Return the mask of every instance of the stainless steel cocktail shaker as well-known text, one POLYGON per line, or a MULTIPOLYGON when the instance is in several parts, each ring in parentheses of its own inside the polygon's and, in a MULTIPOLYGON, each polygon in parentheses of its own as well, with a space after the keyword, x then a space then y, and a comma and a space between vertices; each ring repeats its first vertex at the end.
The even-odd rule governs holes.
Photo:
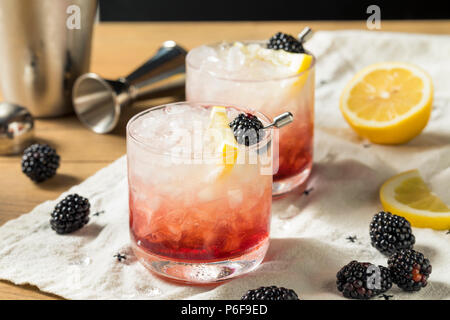
POLYGON ((62 115, 72 111, 71 95, 73 83, 78 76, 88 71, 90 58, 92 31, 97 8, 97 0, 0 0, 0 87, 3 99, 11 103, 24 106, 36 117, 48 117, 62 115))

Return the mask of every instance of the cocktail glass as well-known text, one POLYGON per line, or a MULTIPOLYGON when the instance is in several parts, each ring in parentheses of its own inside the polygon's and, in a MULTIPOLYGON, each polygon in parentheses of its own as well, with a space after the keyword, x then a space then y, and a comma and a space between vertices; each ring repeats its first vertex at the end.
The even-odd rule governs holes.
MULTIPOLYGON (((186 61, 187 72, 186 95, 188 100, 197 101, 216 101, 233 105, 246 105, 271 117, 289 110, 294 116, 293 123, 279 131, 279 154, 274 156, 274 160, 279 162, 273 166, 278 169, 273 178, 273 195, 282 195, 301 185, 306 181, 311 172, 313 159, 314 107, 315 70, 315 60, 314 56, 308 69, 298 74, 280 77, 268 75, 260 70, 254 72, 261 72, 261 76, 249 77, 240 73, 235 74, 225 66, 220 66, 220 64, 238 63, 238 56, 226 61, 218 59, 212 59, 204 49, 205 45, 193 49, 189 52, 186 61), (211 59, 207 67, 202 66, 202 60, 211 59)), ((231 47, 235 44, 223 42, 207 46, 215 50, 226 47, 231 47)), ((246 41, 245 45, 257 43, 266 46, 264 41, 246 41)))
MULTIPOLYGON (((232 166, 223 166, 223 154, 206 147, 210 140, 203 138, 207 131, 212 105, 205 103, 182 102, 160 106, 140 113, 130 120, 127 126, 127 153, 129 186, 130 232, 133 250, 141 263, 153 272, 171 279, 189 283, 208 283, 226 280, 246 273, 256 268, 262 260, 268 248, 272 197, 272 172, 273 146, 272 139, 273 129, 266 129, 262 141, 250 146, 239 145, 237 161, 232 166)), ((256 115, 265 126, 271 121, 262 114, 249 109, 225 106, 228 116, 232 118, 243 112, 256 115)))

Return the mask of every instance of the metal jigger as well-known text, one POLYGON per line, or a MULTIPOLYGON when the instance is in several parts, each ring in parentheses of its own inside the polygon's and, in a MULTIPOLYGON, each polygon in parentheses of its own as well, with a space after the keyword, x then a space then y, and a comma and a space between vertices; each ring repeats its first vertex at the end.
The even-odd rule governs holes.
POLYGON ((121 109, 130 105, 135 101, 172 95, 184 92, 185 78, 185 59, 187 52, 173 41, 165 41, 154 56, 126 77, 115 80, 107 80, 94 73, 88 73, 81 76, 76 80, 73 89, 73 103, 76 114, 82 123, 96 133, 107 133, 113 130, 119 121, 121 109))
POLYGON ((22 152, 25 147, 31 142, 33 135, 34 122, 32 117, 28 110, 20 106, 13 104, 4 102, 0 104, 0 154, 16 154, 22 152))

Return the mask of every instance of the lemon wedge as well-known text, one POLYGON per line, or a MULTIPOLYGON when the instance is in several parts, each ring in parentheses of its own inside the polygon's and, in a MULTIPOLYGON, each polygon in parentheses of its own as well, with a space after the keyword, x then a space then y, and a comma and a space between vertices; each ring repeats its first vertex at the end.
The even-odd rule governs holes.
POLYGON ((209 130, 216 146, 216 151, 221 154, 221 162, 219 165, 219 172, 217 176, 220 178, 227 176, 233 168, 236 162, 238 154, 238 145, 233 133, 229 125, 230 121, 227 115, 226 108, 222 106, 213 106, 210 115, 209 130))
POLYGON ((438 230, 443 230, 450 229, 450 208, 430 190, 420 175, 419 170, 412 170, 397 175, 387 180, 380 189, 380 200, 385 210, 404 217, 409 220, 412 226, 424 228, 432 228, 438 230))
POLYGON ((289 88, 290 94, 297 94, 303 87, 309 75, 309 69, 313 62, 313 56, 305 53, 293 53, 282 50, 276 50, 264 48, 258 46, 259 49, 253 49, 252 45, 248 45, 247 49, 250 55, 255 59, 263 60, 271 63, 278 68, 283 70, 280 74, 291 76, 298 75, 298 76, 289 88))
POLYGON ((398 144, 405 143, 421 133, 429 120, 432 108, 433 92, 432 80, 426 72, 414 65, 396 62, 386 62, 368 66, 355 75, 343 90, 340 101, 340 109, 344 117, 351 127, 361 136, 375 143, 384 144, 398 144))
POLYGON ((250 64, 260 61, 268 62, 284 71, 279 73, 287 76, 299 74, 309 69, 313 61, 313 56, 305 53, 293 53, 282 50, 275 50, 266 48, 258 44, 252 44, 246 45, 240 42, 235 42, 232 46, 239 48, 242 53, 246 56, 246 61, 250 64))
POLYGON ((313 60, 311 55, 300 53, 293 53, 282 50, 262 49, 258 57, 264 60, 269 61, 273 64, 279 67, 283 67, 290 71, 285 73, 287 74, 294 75, 306 71, 310 66, 313 60))
POLYGON ((299 75, 292 84, 291 89, 294 94, 297 94, 302 88, 308 78, 309 74, 309 69, 313 62, 313 56, 305 53, 293 53, 282 50, 262 49, 259 54, 259 58, 270 62, 279 68, 282 68, 286 70, 283 74, 290 75, 299 75))

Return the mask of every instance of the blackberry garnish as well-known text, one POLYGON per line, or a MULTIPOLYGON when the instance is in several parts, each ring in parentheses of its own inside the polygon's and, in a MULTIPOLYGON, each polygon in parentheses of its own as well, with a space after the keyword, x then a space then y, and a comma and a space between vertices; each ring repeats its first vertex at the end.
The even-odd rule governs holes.
POLYGON ((374 216, 370 225, 370 235, 372 246, 373 246, 382 253, 386 255, 390 255, 401 249, 412 249, 415 243, 415 239, 409 221, 402 217, 387 212, 381 211, 374 216))
POLYGON ((260 287, 260 288, 247 291, 247 293, 241 297, 241 300, 300 300, 294 290, 282 287, 272 286, 267 287, 260 287))
POLYGON ((26 174, 32 181, 37 182, 42 182, 54 176, 59 166, 60 157, 53 148, 46 144, 34 144, 29 147, 25 149, 22 158, 22 172, 26 174))
POLYGON ((393 254, 388 260, 388 266, 391 274, 392 280, 397 286, 406 291, 418 291, 427 285, 427 280, 432 271, 432 267, 429 260, 421 253, 411 249, 404 249, 393 254))
POLYGON ((292 36, 284 33, 278 32, 273 36, 271 37, 267 46, 268 49, 281 50, 282 50, 293 53, 305 53, 302 43, 292 36))
POLYGON ((336 284, 337 284, 337 288, 346 298, 359 299, 369 299, 387 291, 392 287, 392 281, 388 268, 381 266, 376 266, 370 263, 364 262, 352 261, 342 268, 336 275, 337 279, 336 284), (377 270, 379 270, 379 279, 377 279, 377 270))
POLYGON ((57 204, 54 210, 51 215, 50 223, 53 230, 54 230, 59 234, 65 234, 70 233, 79 229, 89 222, 90 204, 87 198, 82 197, 77 194, 70 194, 57 204))
POLYGON ((251 114, 247 113, 246 114, 242 113, 237 116, 229 125, 233 131, 234 135, 236 139, 239 144, 244 144, 248 146, 258 143, 264 136, 263 125, 259 119, 255 116, 251 114))

